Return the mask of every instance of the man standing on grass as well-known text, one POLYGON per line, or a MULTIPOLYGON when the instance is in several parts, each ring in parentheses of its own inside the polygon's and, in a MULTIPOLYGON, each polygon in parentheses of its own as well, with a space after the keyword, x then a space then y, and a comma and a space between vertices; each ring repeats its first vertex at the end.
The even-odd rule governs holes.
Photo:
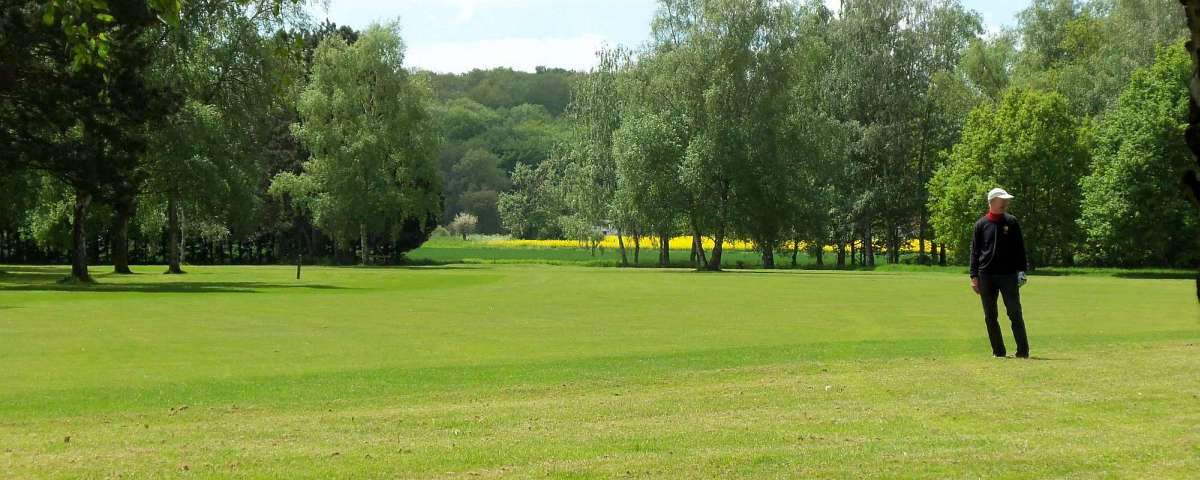
POLYGON ((997 297, 1002 295, 1017 347, 1016 357, 1029 358, 1029 348, 1022 313, 1019 290, 1026 282, 1027 259, 1022 233, 1017 219, 1007 213, 1010 200, 1014 197, 1004 190, 996 187, 987 194, 989 212, 976 222, 973 233, 970 260, 971 286, 982 299, 986 326, 993 353, 996 357, 1003 358, 1007 355, 998 317, 997 297))

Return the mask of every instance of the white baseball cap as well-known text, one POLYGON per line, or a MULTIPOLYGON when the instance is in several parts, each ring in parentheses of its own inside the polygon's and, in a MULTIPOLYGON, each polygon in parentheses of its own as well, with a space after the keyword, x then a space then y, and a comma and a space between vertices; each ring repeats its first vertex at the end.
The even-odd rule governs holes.
POLYGON ((999 188, 995 188, 988 192, 987 198, 989 203, 995 198, 1008 199, 1012 199, 1015 197, 1003 189, 999 188))

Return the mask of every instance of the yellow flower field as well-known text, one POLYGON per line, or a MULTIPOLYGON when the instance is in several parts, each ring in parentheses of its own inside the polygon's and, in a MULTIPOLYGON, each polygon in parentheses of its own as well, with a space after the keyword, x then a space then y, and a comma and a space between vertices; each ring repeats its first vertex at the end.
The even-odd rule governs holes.
MULTIPOLYGON (((535 248, 587 248, 586 244, 576 240, 531 240, 496 238, 485 240, 481 243, 489 246, 502 247, 535 248)), ((740 240, 723 241, 725 250, 755 251, 756 249, 752 242, 740 240)), ((689 236, 680 236, 670 239, 670 249, 675 250, 690 250, 693 239, 689 236)), ((599 243, 599 248, 610 249, 615 249, 619 248, 617 236, 611 234, 599 243)), ((657 238, 644 237, 640 239, 641 249, 656 249, 660 246, 657 238)), ((904 250, 917 251, 919 246, 916 239, 910 241, 904 250)), ((706 237, 703 241, 706 250, 711 250, 715 244, 714 240, 706 237)), ((634 238, 626 236, 624 240, 626 248, 634 248, 634 238)), ((825 252, 836 253, 836 246, 826 245, 825 252)), ((808 248, 803 243, 801 248, 808 248)), ((930 248, 927 241, 927 249, 930 248)))

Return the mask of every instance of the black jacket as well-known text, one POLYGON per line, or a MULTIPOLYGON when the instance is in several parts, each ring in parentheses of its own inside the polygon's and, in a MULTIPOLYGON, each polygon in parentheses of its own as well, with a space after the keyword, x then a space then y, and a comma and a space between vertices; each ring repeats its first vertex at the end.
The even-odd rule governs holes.
POLYGON ((1012 274, 1029 269, 1022 232, 1017 219, 1011 215, 1005 214, 1002 222, 992 222, 985 213, 975 224, 972 240, 970 262, 970 273, 972 278, 979 276, 981 273, 997 275, 1012 274))

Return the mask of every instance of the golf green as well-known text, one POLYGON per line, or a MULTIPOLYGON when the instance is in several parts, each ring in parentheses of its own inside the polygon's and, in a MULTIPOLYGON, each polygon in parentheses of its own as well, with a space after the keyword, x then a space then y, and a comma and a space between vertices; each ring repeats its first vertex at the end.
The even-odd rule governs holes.
POLYGON ((1200 471, 1200 309, 1190 280, 1121 278, 1105 275, 1034 276, 1022 291, 1034 360, 992 359, 978 303, 963 275, 919 272, 735 271, 717 274, 672 270, 476 264, 405 268, 306 268, 298 281, 293 267, 191 267, 187 276, 161 276, 162 267, 140 267, 133 276, 100 275, 96 287, 59 286, 64 267, 2 267, 0 277, 0 478, 50 477, 449 478, 539 477, 1002 478, 1189 477, 1200 471))

